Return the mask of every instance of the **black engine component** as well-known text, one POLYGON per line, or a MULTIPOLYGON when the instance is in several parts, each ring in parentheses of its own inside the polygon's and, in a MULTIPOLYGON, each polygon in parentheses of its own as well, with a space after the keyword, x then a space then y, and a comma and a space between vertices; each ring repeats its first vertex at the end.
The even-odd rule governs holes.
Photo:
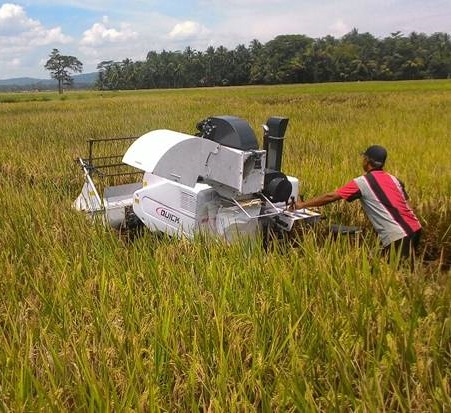
POLYGON ((245 151, 258 149, 258 142, 254 132, 248 123, 244 120, 240 118, 232 116, 217 116, 215 117, 210 117, 198 123, 196 127, 200 131, 195 135, 197 136, 211 140, 225 146, 245 151))
POLYGON ((285 132, 288 124, 288 118, 276 117, 272 117, 267 120, 266 126, 264 126, 263 147, 267 154, 266 159, 266 168, 270 170, 275 170, 280 171, 282 162, 283 144, 285 132))
POLYGON ((270 201, 275 203, 280 202, 287 202, 292 192, 292 186, 291 182, 287 179, 286 175, 279 171, 267 171, 265 175, 264 184, 264 188, 263 193, 270 201))
POLYGON ((284 135, 288 124, 288 118, 276 117, 270 117, 264 127, 264 135, 263 140, 266 153, 266 165, 263 194, 268 197, 271 202, 287 202, 292 192, 292 184, 281 171, 284 135))

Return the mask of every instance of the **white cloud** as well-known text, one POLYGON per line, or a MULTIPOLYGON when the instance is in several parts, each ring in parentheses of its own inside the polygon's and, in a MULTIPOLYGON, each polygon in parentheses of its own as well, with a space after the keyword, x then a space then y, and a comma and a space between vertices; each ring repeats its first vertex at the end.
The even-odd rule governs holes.
POLYGON ((202 37, 209 34, 210 32, 206 27, 202 25, 197 22, 191 21, 190 20, 179 23, 178 22, 168 34, 171 39, 178 40, 183 40, 192 39, 198 37, 202 37))
POLYGON ((27 75, 32 71, 26 68, 29 67, 31 58, 35 53, 39 53, 41 47, 52 45, 67 44, 71 42, 72 38, 64 34, 61 26, 47 28, 38 20, 29 17, 23 7, 19 5, 10 3, 5 3, 0 6, 0 48, 1 52, 0 65, 0 77, 22 75, 27 75))
POLYGON ((23 64, 21 59, 17 57, 16 57, 12 59, 6 62, 5 61, 5 66, 10 70, 13 72, 20 68, 22 64, 23 64))
POLYGON ((347 33, 349 33, 351 29, 342 19, 338 19, 336 22, 329 27, 331 31, 330 34, 333 36, 337 37, 341 37, 347 33))
POLYGON ((199 4, 205 7, 210 7, 214 6, 222 8, 229 8, 232 6, 239 9, 246 8, 251 8, 255 11, 263 7, 265 8, 270 7, 277 7, 289 4, 291 3, 286 0, 199 0, 199 4))
POLYGON ((8 35, 17 33, 26 30, 38 27, 39 26, 39 22, 27 17, 23 7, 18 5, 9 3, 4 3, 0 8, 0 35, 8 35))
POLYGON ((72 38, 63 34, 61 27, 54 27, 56 28, 46 29, 41 28, 32 31, 25 36, 30 38, 30 46, 42 46, 56 44, 54 43, 66 44, 71 42, 72 38))
POLYGON ((99 46, 109 43, 123 43, 138 37, 137 32, 133 31, 130 25, 122 22, 119 29, 109 27, 109 21, 107 16, 103 16, 102 22, 94 23, 92 27, 83 33, 83 37, 80 43, 81 45, 90 47, 99 46))
POLYGON ((67 43, 71 41, 70 37, 63 34, 61 27, 56 27, 48 29, 43 26, 39 21, 28 17, 22 6, 5 2, 0 8, 0 46, 2 43, 10 43, 34 46, 39 45, 45 45, 53 43, 67 43))

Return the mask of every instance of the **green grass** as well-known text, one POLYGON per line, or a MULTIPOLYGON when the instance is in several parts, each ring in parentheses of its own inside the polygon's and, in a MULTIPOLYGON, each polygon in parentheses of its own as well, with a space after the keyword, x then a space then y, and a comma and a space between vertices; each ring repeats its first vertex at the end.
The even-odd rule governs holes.
POLYGON ((62 101, 56 94, 0 94, 0 292, 0 411, 386 411, 450 411, 451 282, 449 276, 451 183, 450 157, 451 125, 451 81, 428 81, 420 82, 335 84, 124 92, 73 92, 62 101), (193 242, 155 237, 147 231, 133 241, 88 220, 70 207, 83 182, 73 158, 86 152, 86 138, 139 135, 160 127, 192 133, 198 120, 216 114, 232 114, 248 119, 261 138, 260 126, 271 114, 291 117, 285 142, 284 171, 300 178, 304 195, 311 196, 333 189, 360 173, 359 151, 375 142, 386 146, 389 152, 388 169, 405 181, 413 205, 425 228, 419 259, 413 272, 381 261, 376 239, 358 205, 338 204, 322 209, 329 220, 364 226, 363 238, 334 240, 324 232, 325 223, 315 230, 299 231, 289 245, 277 243, 265 254, 258 243, 243 242, 230 246, 201 236, 193 242))

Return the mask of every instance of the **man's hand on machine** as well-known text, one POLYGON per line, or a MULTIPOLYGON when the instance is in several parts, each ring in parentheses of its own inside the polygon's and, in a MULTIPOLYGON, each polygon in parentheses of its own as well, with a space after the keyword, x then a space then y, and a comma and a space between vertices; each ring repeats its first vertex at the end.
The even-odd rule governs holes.
POLYGON ((293 197, 292 196, 288 205, 288 209, 289 211, 293 211, 298 209, 302 209, 305 208, 304 205, 303 197, 302 196, 297 200, 293 197))
POLYGON ((289 206, 289 210, 293 211, 295 209, 302 209, 306 208, 323 206, 336 201, 342 199, 340 195, 335 191, 326 193, 314 198, 307 200, 309 201, 303 201, 302 195, 298 201, 294 202, 289 206))

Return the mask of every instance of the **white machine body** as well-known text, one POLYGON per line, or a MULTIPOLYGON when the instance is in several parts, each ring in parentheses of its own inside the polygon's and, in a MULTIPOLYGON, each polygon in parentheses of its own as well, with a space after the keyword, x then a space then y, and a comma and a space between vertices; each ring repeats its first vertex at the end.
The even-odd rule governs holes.
POLYGON ((151 230, 164 232, 170 235, 184 236, 193 236, 196 229, 209 231, 214 229, 218 196, 216 191, 207 184, 198 183, 191 187, 159 177, 147 172, 144 176, 145 186, 133 194, 133 209, 138 218, 151 230))
MULTIPOLYGON (((256 236, 260 229, 262 221, 270 219, 283 230, 290 231, 297 220, 316 221, 320 218, 319 214, 309 211, 300 211, 288 212, 286 202, 273 203, 263 195, 265 180, 266 151, 257 149, 242 150, 226 146, 212 140, 168 130, 155 130, 140 137, 131 144, 121 162, 143 171, 143 182, 106 187, 101 198, 92 180, 90 167, 84 160, 79 159, 85 172, 85 182, 82 192, 74 203, 75 209, 87 211, 93 214, 103 211, 107 222, 114 228, 119 228, 127 224, 127 216, 131 211, 147 227, 152 231, 164 232, 172 236, 193 238, 198 231, 221 236, 231 242, 237 236, 256 236)), ((290 198, 298 199, 299 182, 295 177, 286 177, 292 186, 290 198)))
MULTIPOLYGON (((198 183, 191 187, 159 177, 148 172, 144 176, 145 187, 134 192, 133 199, 133 210, 136 215, 145 225, 153 231, 158 231, 177 236, 185 236, 191 238, 198 232, 221 235, 231 241, 235 235, 255 235, 258 229, 258 220, 247 217, 243 211, 236 205, 231 206, 229 201, 221 198, 216 190, 208 184, 198 183)), ((259 202, 249 202, 241 207, 251 216, 259 216, 261 209, 260 199, 259 202)))
POLYGON ((236 196, 259 192, 263 189, 264 177, 265 151, 243 151, 221 145, 213 141, 194 136, 168 130, 155 130, 142 136, 133 143, 122 158, 124 163, 152 174, 193 188, 201 177, 205 183, 210 183, 216 187, 217 191, 227 196, 236 196), (259 165, 255 166, 258 159, 259 165))

